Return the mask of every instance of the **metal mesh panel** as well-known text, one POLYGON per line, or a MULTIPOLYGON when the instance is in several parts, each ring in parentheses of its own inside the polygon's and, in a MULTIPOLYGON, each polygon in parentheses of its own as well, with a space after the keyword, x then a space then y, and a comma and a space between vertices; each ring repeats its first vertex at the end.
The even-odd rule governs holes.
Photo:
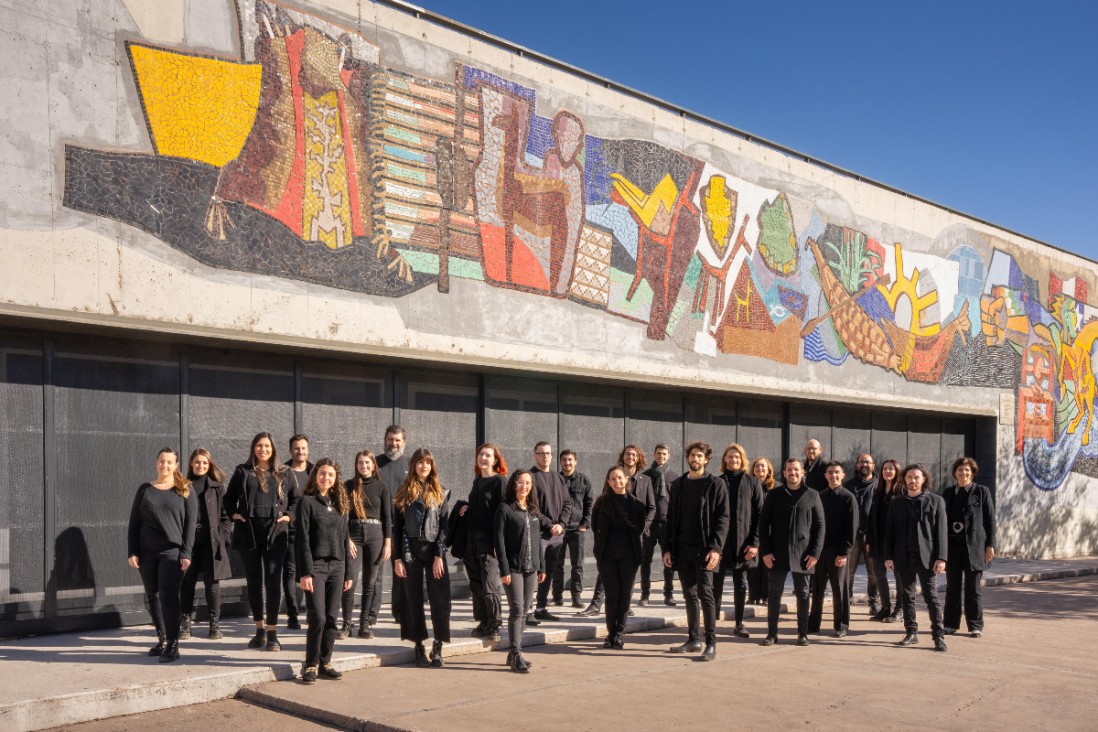
POLYGON ((671 454, 669 465, 676 472, 681 472, 683 436, 683 400, 681 395, 677 393, 632 390, 628 396, 628 414, 626 422, 626 442, 638 444, 646 455, 651 465, 655 444, 660 443, 666 444, 671 454))
POLYGON ((804 447, 809 439, 816 439, 821 443, 823 460, 830 460, 835 446, 833 440, 831 428, 831 408, 827 407, 798 403, 791 403, 790 408, 789 441, 790 455, 785 457, 804 457, 804 447))
POLYGON ((775 467, 775 472, 780 472, 782 459, 782 427, 784 420, 784 409, 782 403, 759 400, 741 400, 738 405, 738 441, 746 450, 750 460, 760 457, 767 457, 775 467))
POLYGON ((871 451, 871 412, 862 410, 843 408, 836 408, 833 413, 834 420, 832 432, 833 446, 831 452, 830 459, 841 461, 848 477, 853 476, 856 466, 856 459, 858 454, 871 451))
POLYGON ((562 385, 562 411, 560 415, 560 443, 576 451, 579 470, 589 476, 596 491, 601 491, 606 471, 615 464, 624 445, 624 406, 622 389, 617 388, 575 384, 562 385))
POLYGON ((303 374, 302 391, 304 433, 309 436, 310 458, 313 462, 322 457, 331 457, 339 463, 345 478, 354 475, 354 455, 362 449, 369 449, 380 455, 384 450, 383 441, 384 430, 392 422, 391 387, 390 372, 356 367, 328 366, 308 366, 303 374))
POLYGON ((887 459, 894 459, 902 466, 907 465, 907 415, 888 412, 873 412, 872 417, 872 452, 878 465, 882 464, 887 459))
POLYGON ((552 443, 556 453, 570 445, 556 445, 558 425, 557 385, 551 382, 513 377, 491 377, 486 380, 485 432, 487 441, 497 444, 507 460, 510 469, 527 468, 533 466, 533 446, 543 439, 552 443))
POLYGON ((55 363, 57 489, 55 559, 50 581, 57 594, 57 608, 60 615, 141 605, 140 593, 118 593, 116 588, 140 586, 138 574, 126 565, 126 528, 134 494, 140 483, 155 477, 155 458, 160 448, 179 446, 179 362, 156 359, 157 353, 134 353, 133 347, 100 343, 84 351, 58 352, 55 363))
POLYGON ((41 617, 43 609, 43 538, 44 526, 42 493, 43 483, 43 421, 42 354, 38 344, 4 336, 0 350, 0 475, 4 476, 0 484, 0 621, 13 621, 41 617))
POLYGON ((479 405, 479 387, 476 375, 417 371, 406 374, 401 410, 401 423, 406 431, 406 448, 409 453, 420 446, 429 449, 434 457, 444 486, 450 489, 453 501, 467 497, 473 478, 479 405))
POLYGON ((942 468, 941 461, 941 421, 938 417, 926 415, 910 415, 909 420, 908 447, 908 458, 909 462, 922 464, 926 469, 933 483, 933 491, 940 493, 944 487, 941 481, 942 468))
POLYGON ((720 468, 720 459, 724 449, 728 444, 738 441, 739 432, 737 416, 737 404, 734 399, 715 395, 705 395, 695 394, 687 396, 686 405, 687 426, 683 439, 677 447, 672 446, 671 464, 680 472, 686 472, 685 457, 682 453, 687 442, 698 440, 709 442, 713 446, 714 456, 709 468, 716 473, 720 468))

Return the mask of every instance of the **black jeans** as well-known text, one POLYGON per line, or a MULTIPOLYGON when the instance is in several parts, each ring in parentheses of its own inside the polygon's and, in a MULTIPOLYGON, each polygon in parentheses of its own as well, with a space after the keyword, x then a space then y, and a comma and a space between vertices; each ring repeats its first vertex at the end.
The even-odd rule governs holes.
POLYGON ((736 626, 742 625, 748 590, 748 568, 743 568, 734 568, 730 570, 721 569, 716 572, 713 579, 716 608, 719 616, 722 605, 724 584, 725 584, 727 571, 731 571, 733 584, 734 600, 734 614, 736 626))
POLYGON ((686 605, 688 632, 688 641, 699 641, 701 625, 704 620, 705 640, 706 644, 714 644, 716 639, 716 621, 717 611, 714 590, 714 572, 706 570, 706 561, 698 558, 699 548, 680 549, 674 568, 678 573, 686 605))
MULTIPOLYGON (((548 577, 552 577, 558 564, 563 561, 565 548, 564 534, 548 538, 542 538, 541 543, 544 559, 545 571, 548 577)), ((536 593, 537 600, 536 605, 537 609, 542 610, 546 608, 551 587, 551 582, 547 581, 538 585, 536 593)))
POLYGON ((983 631, 983 625, 981 588, 983 571, 970 569, 970 565, 967 559, 967 547, 963 541, 956 544, 951 540, 949 554, 951 561, 947 563, 946 574, 947 584, 943 623, 945 627, 959 629, 962 613, 962 586, 963 588, 963 612, 969 631, 983 631))
POLYGON ((313 591, 305 593, 308 626, 306 640, 305 667, 314 666, 330 662, 339 629, 339 612, 345 573, 345 562, 338 560, 313 559, 313 591))
POLYGON ((522 637, 525 627, 526 614, 530 612, 537 584, 537 574, 534 570, 529 572, 511 572, 510 577, 510 583, 503 586, 507 596, 509 608, 508 623, 509 647, 512 652, 520 652, 522 647, 522 637))
POLYGON ((846 566, 836 568, 835 563, 837 555, 836 549, 825 547, 822 551, 812 576, 811 605, 808 627, 808 633, 819 633, 822 623, 824 596, 829 582, 833 598, 833 626, 836 631, 849 627, 850 615, 850 599, 848 577, 850 566, 849 557, 846 566))
POLYGON ((901 567, 896 565, 898 583, 903 586, 903 594, 902 598, 905 629, 908 633, 916 633, 918 629, 915 601, 916 578, 922 586, 922 595, 927 607, 931 622, 932 635, 936 639, 943 636, 943 612, 936 584, 936 576, 931 569, 922 566, 918 557, 909 557, 906 566, 901 567))
POLYGON ((169 643, 178 640, 181 619, 180 592, 184 573, 180 565, 179 549, 172 549, 163 552, 143 554, 139 556, 139 571, 146 595, 150 616, 158 634, 164 635, 169 643))
MULTIPOLYGON (((583 591, 583 567, 586 533, 582 533, 575 529, 568 529, 564 535, 564 544, 571 567, 569 590, 573 601, 578 601, 583 591)), ((562 560, 558 563, 552 576, 552 592, 554 600, 562 600, 564 592, 564 576, 565 562, 562 556, 562 560)))
POLYGON ((348 556, 353 584, 342 600, 342 621, 347 624, 352 623, 356 592, 361 587, 361 601, 359 619, 359 624, 376 625, 381 605, 381 578, 383 567, 381 560, 384 544, 384 538, 380 524, 366 523, 364 527, 365 544, 355 543, 357 556, 353 559, 348 556))
POLYGON ((485 628, 494 630, 502 626, 502 611, 500 594, 502 589, 499 570, 499 563, 496 557, 491 554, 474 553, 471 558, 465 558, 463 562, 468 576, 474 616, 485 628))
POLYGON ((286 612, 288 619, 297 620, 299 613, 301 591, 298 582, 296 567, 296 549, 293 540, 287 540, 286 552, 283 564, 282 575, 282 589, 286 607, 286 612))
POLYGON ((660 564, 662 568, 664 581, 663 590, 664 597, 670 597, 673 592, 673 583, 674 571, 663 564, 662 559, 662 554, 670 549, 663 544, 662 537, 666 523, 665 521, 655 521, 651 526, 649 532, 643 537, 642 552, 642 559, 640 567, 641 591, 641 599, 648 599, 650 594, 652 564, 657 543, 660 547, 660 564))
POLYGON ((751 568, 747 570, 749 590, 749 600, 752 602, 765 600, 768 596, 768 590, 767 581, 768 571, 766 567, 762 564, 760 559, 759 565, 751 568))
POLYGON ((448 567, 444 559, 442 577, 437 579, 433 576, 434 552, 434 543, 412 541, 412 559, 404 563, 407 577, 401 582, 403 594, 401 609, 401 638, 419 644, 428 638, 424 605, 424 585, 426 581, 426 594, 430 607, 432 627, 435 641, 450 642, 451 596, 448 567))
POLYGON ((877 569, 869 554, 866 550, 866 536, 859 533, 848 556, 847 569, 847 596, 852 598, 854 581, 857 567, 860 561, 866 566, 868 600, 871 606, 877 606, 881 601, 880 586, 877 580, 877 569))
MULTIPOLYGON (((777 637, 781 603, 785 582, 790 572, 786 570, 770 569, 768 573, 767 581, 768 585, 768 635, 777 637)), ((793 575, 793 587, 796 600, 797 616, 797 632, 798 636, 806 635, 808 631, 809 607, 809 597, 812 574, 796 572, 793 575)))
POLYGON ((624 634, 638 567, 632 555, 613 558, 605 558, 598 561, 599 574, 604 583, 606 607, 606 625, 609 637, 624 634))
POLYGON ((276 626, 281 602, 281 585, 283 562, 286 552, 286 541, 284 539, 273 546, 260 549, 241 550, 240 554, 245 568, 248 598, 253 619, 257 622, 264 621, 269 626, 276 626), (267 591, 264 603, 264 587, 267 591))
POLYGON ((192 557, 192 563, 184 574, 181 589, 181 611, 183 615, 191 615, 194 611, 194 601, 199 573, 202 576, 208 613, 211 621, 219 620, 221 607, 221 596, 219 580, 215 579, 213 556, 209 532, 206 527, 197 528, 192 557))
POLYGON ((874 552, 871 556, 871 562, 874 567, 874 578, 877 589, 877 594, 881 602, 882 611, 891 612, 894 608, 902 608, 902 586, 894 569, 893 574, 895 581, 895 601, 891 593, 888 582, 888 571, 881 556, 874 552))

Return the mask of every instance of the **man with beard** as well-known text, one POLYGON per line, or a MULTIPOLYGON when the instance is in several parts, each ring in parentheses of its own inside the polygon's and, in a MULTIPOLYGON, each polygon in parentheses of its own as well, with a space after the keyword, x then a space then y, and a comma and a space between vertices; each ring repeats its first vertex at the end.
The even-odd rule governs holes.
MULTIPOLYGON (((285 599, 287 614, 287 629, 301 629, 299 618, 299 590, 296 573, 296 529, 295 522, 290 522, 288 533, 288 544, 283 566, 283 595, 285 599)), ((289 443, 291 458, 285 464, 296 481, 292 489, 300 502, 314 465, 308 461, 309 453, 309 439, 304 433, 292 436, 289 443)))
POLYGON ((679 477, 672 485, 663 545, 669 548, 663 553, 664 566, 678 571, 687 611, 688 637, 686 642, 669 650, 673 653, 701 652, 700 621, 704 618, 705 644, 700 660, 713 661, 716 655, 715 647, 717 614, 713 583, 714 572, 719 569, 729 525, 728 489, 723 479, 706 470, 713 451, 708 443, 696 441, 687 445, 686 451, 689 474, 679 477))
MULTIPOLYGON (((542 535, 540 548, 544 554, 544 570, 547 577, 552 577, 558 563, 563 560, 564 548, 564 533, 571 517, 572 501, 564 477, 558 472, 552 471, 553 451, 550 442, 542 441, 536 444, 534 450, 535 465, 531 469, 537 494, 542 535)), ((536 591, 536 610, 528 616, 526 624, 532 626, 540 625, 540 621, 559 621, 558 617, 550 613, 547 608, 551 582, 546 581, 539 584, 536 591)))
MULTIPOLYGON (((562 450, 559 456, 561 469, 560 473, 566 482, 572 503, 572 509, 564 536, 564 544, 571 563, 570 588, 572 606, 576 608, 584 608, 581 598, 583 587, 583 564, 586 533, 591 529, 591 516, 594 498, 592 485, 588 476, 577 470, 577 455, 572 449, 562 450)), ((564 567, 563 556, 552 578, 553 584, 554 605, 563 605, 564 567)))
MULTIPOLYGON (((668 467, 670 454, 667 446, 661 443, 656 445, 653 452, 653 463, 644 473, 651 479, 656 510, 650 530, 644 538, 641 569, 641 595, 639 606, 646 606, 649 601, 651 582, 651 567, 656 545, 660 544, 661 554, 668 549, 662 543, 665 529, 670 491, 670 486, 680 475, 668 467)), ((665 606, 676 606, 673 596, 673 570, 663 567, 664 584, 663 591, 665 606)))
POLYGON ((811 606, 808 627, 808 633, 819 633, 822 621, 824 595, 829 581, 832 591, 835 638, 845 637, 849 628, 850 604, 849 585, 847 581, 848 561, 858 528, 859 510, 854 495, 843 486, 844 471, 841 463, 832 460, 826 467, 828 490, 819 496, 823 506, 825 527, 822 552, 813 574, 811 606))
POLYGON ((817 439, 809 439, 806 444, 804 450, 805 459, 802 464, 804 473, 803 482, 806 486, 820 492, 827 490, 827 482, 825 474, 827 460, 822 458, 822 445, 817 439))
POLYGON ((848 582, 848 596, 853 597, 854 579, 859 562, 865 563, 869 604, 869 615, 876 620, 883 619, 874 562, 869 559, 867 548, 867 535, 873 498, 877 485, 874 459, 869 453, 862 453, 857 456, 854 475, 844 483, 844 487, 853 494, 859 509, 857 534, 847 562, 848 582))
MULTIPOLYGON (((406 453, 406 434, 404 428, 395 424, 387 428, 384 437, 385 451, 377 459, 377 467, 379 476, 390 489, 390 495, 395 496, 407 476, 409 468, 409 457, 406 453)), ((400 623, 402 590, 401 580, 394 572, 392 576, 391 597, 391 607, 394 621, 400 623)), ((401 556, 401 552, 394 550, 391 557, 394 562, 401 556)), ((380 593, 380 581, 378 590, 380 593)))
POLYGON ((823 511, 819 493, 806 487, 804 483, 804 466, 799 458, 788 458, 783 467, 784 484, 776 487, 766 494, 760 518, 760 551, 764 564, 768 570, 768 633, 761 645, 770 646, 778 642, 778 621, 785 582, 791 571, 797 608, 797 646, 807 646, 810 581, 822 549, 825 528, 823 511))

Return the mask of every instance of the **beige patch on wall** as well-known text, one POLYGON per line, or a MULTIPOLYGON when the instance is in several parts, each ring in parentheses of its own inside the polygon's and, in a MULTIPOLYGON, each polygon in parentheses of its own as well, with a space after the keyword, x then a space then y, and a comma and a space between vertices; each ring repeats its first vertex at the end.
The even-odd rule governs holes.
POLYGON ((122 0, 142 35, 147 40, 169 43, 182 43, 184 39, 184 22, 186 11, 186 0, 122 0))

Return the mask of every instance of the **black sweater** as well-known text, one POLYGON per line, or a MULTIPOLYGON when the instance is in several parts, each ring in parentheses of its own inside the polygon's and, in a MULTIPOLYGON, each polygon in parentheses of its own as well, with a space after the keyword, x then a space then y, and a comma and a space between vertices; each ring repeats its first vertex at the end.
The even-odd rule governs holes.
POLYGON ((131 508, 128 530, 128 556, 138 556, 175 549, 179 549, 180 559, 190 559, 192 552, 199 509, 196 493, 192 487, 186 500, 173 489, 161 490, 145 482, 139 488, 131 508))
POLYGON ((540 510, 542 533, 543 537, 549 538, 552 525, 557 524, 567 527, 570 519, 572 508, 571 498, 563 477, 556 471, 542 471, 534 466, 530 471, 533 476, 540 510))
MULTIPOLYGON (((393 515, 390 490, 387 484, 378 478, 372 476, 363 481, 363 496, 362 501, 365 512, 365 518, 380 521, 383 539, 391 538, 392 534, 393 515)), ((351 503, 348 517, 350 525, 350 538, 360 544, 365 541, 364 528, 360 517, 356 516, 353 493, 356 480, 352 478, 344 483, 351 503)))
POLYGON ((303 497, 298 507, 296 520, 297 534, 296 548, 298 577, 305 577, 314 575, 314 560, 332 560, 344 562, 345 579, 351 579, 350 564, 347 560, 348 534, 347 518, 338 512, 334 499, 329 492, 328 497, 315 494, 303 497))
POLYGON ((469 507, 465 517, 467 536, 476 554, 485 555, 491 554, 495 547, 495 528, 494 523, 497 510, 503 498, 506 485, 504 475, 493 475, 486 478, 479 476, 475 479, 468 498, 469 507))
POLYGON ((835 551, 838 556, 847 556, 853 548, 859 525, 859 508, 857 499, 848 489, 840 487, 836 489, 828 489, 820 494, 820 499, 823 506, 825 520, 824 547, 835 551))
POLYGON ((538 512, 529 512, 517 509, 510 505, 501 503, 497 509, 494 519, 495 542, 501 577, 523 571, 523 558, 529 556, 531 569, 539 573, 544 572, 544 562, 540 544, 539 517, 538 512))

